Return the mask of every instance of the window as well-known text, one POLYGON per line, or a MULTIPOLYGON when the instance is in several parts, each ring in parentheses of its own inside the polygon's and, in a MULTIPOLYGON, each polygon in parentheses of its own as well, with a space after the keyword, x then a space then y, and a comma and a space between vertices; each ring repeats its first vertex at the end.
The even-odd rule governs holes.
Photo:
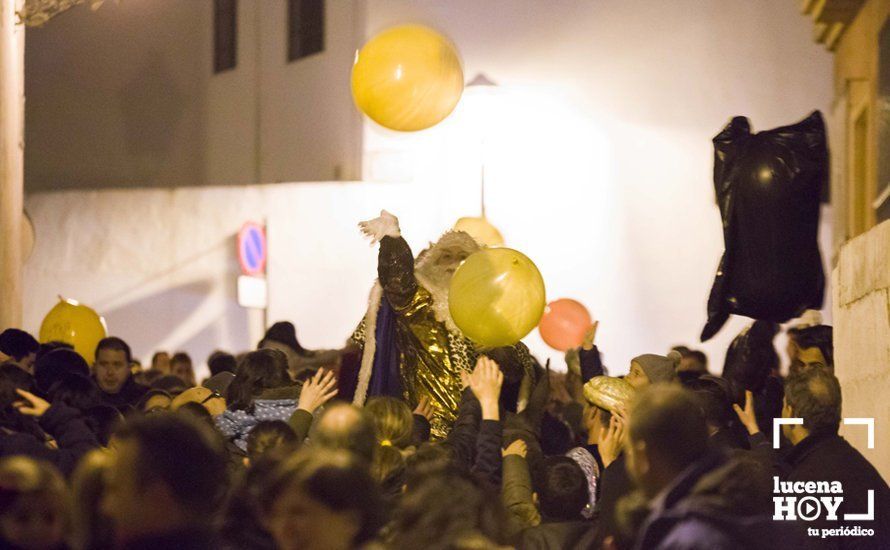
POLYGON ((288 0, 288 61, 294 61, 324 51, 324 0, 288 0))
POLYGON ((236 67, 237 51, 237 0, 214 0, 214 73, 218 73, 233 69, 236 67))

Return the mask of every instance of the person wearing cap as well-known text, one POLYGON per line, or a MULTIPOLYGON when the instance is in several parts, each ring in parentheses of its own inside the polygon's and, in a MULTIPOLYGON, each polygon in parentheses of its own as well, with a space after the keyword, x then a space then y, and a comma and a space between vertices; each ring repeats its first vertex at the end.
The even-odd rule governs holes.
POLYGON ((339 358, 341 350, 307 350, 299 342, 296 335, 295 327, 291 322, 280 321, 273 324, 268 330, 258 345, 258 349, 275 349, 281 351, 286 355, 291 376, 295 378, 302 370, 321 367, 332 368, 339 358))
POLYGON ((646 387, 652 384, 673 382, 677 380, 676 370, 680 362, 681 355, 673 350, 667 357, 653 354, 646 354, 638 356, 631 361, 631 368, 625 380, 638 390, 646 387))

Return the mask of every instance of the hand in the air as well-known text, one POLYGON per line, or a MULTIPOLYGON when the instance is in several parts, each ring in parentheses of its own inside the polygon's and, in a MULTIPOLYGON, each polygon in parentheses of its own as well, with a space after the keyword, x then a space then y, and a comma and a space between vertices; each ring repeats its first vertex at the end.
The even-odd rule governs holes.
POLYGON ((483 355, 478 358, 475 370, 468 376, 469 387, 480 403, 484 419, 499 420, 499 400, 503 379, 503 374, 495 361, 483 355))
POLYGON ((600 443, 598 447, 604 466, 608 467, 620 454, 626 433, 626 422, 624 418, 613 413, 608 430, 600 443))
POLYGON ((761 431, 757 423, 754 405, 754 398, 752 392, 746 389, 745 394, 745 407, 741 408, 738 404, 733 404, 733 408, 739 418, 740 421, 745 427, 751 436, 761 431))
POLYGON ((430 421, 435 411, 434 407, 431 405, 430 400, 428 396, 424 396, 420 398, 417 408, 412 413, 423 417, 428 421, 430 421))
POLYGON ((319 369, 313 377, 304 383, 299 398, 298 408, 306 411, 312 414, 318 408, 326 403, 338 394, 337 381, 332 370, 319 369))
POLYGON ((594 321, 585 333, 582 345, 583 350, 591 350, 594 346, 596 334, 598 327, 599 321, 594 321))
POLYGON ((385 210, 382 210, 379 217, 359 223, 359 226, 364 235, 370 238, 372 245, 377 243, 386 236, 395 237, 401 236, 398 219, 393 215, 385 210))

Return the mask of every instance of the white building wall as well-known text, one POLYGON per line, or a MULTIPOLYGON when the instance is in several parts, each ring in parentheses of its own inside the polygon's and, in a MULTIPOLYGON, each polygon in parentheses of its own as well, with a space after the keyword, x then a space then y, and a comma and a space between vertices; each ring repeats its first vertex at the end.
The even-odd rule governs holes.
MULTIPOLYGON (((284 186, 279 196, 265 189, 129 191, 31 194, 28 201, 38 234, 38 257, 28 264, 27 327, 33 329, 60 291, 103 309, 145 355, 154 347, 194 347, 197 357, 215 346, 243 349, 245 319, 232 304, 233 234, 247 217, 268 216, 273 250, 271 320, 290 316, 310 346, 337 345, 355 325, 374 275, 373 256, 354 231, 354 223, 386 207, 403 218, 405 233, 417 250, 462 215, 478 213, 479 127, 468 118, 479 106, 466 101, 442 125, 418 134, 397 135, 365 122, 360 132, 348 93, 349 64, 354 46, 388 25, 412 22, 426 23, 453 38, 463 56, 467 80, 481 70, 500 84, 500 96, 484 111, 491 122, 485 152, 489 216, 510 244, 535 260, 544 275, 550 298, 571 297, 581 300, 602 323, 598 340, 614 373, 624 372, 632 356, 695 341, 705 320, 705 304, 723 243, 711 180, 712 138, 733 115, 749 115, 756 130, 796 121, 815 108, 827 110, 831 95, 831 56, 811 41, 809 21, 791 3, 767 1, 519 0, 365 0, 328 2, 328 57, 284 65, 284 1, 240 2, 238 70, 211 77, 209 1, 165 0, 162 14, 149 2, 106 3, 99 11, 75 10, 29 35, 29 47, 47 53, 39 34, 90 52, 29 60, 32 70, 44 75, 89 64, 102 78, 73 80, 46 97, 28 95, 37 120, 29 120, 29 135, 49 145, 29 147, 28 173, 32 189, 70 185, 168 185, 333 178, 339 163, 344 179, 361 164, 361 176, 382 184, 284 186), (126 149, 121 88, 139 78, 157 89, 159 123, 130 138, 138 152, 163 160, 153 174, 126 149), (262 58, 261 139, 256 141, 255 67, 250 57, 262 58), (122 253, 133 267, 99 271, 73 251, 82 249, 111 266, 122 253), (162 26, 161 45, 134 39, 156 24, 162 26), (198 275, 158 275, 192 270, 191 256, 203 252, 198 275), (147 78, 150 59, 158 59, 164 79, 147 78), (156 229, 162 235, 144 243, 131 232, 156 229), (249 6, 259 6, 263 24, 251 27, 249 6), (170 97, 193 101, 171 115, 170 97), (251 32, 262 35, 261 52, 251 49, 251 32), (260 178, 256 178, 256 142, 261 144, 260 178), (311 97, 306 108, 297 99, 311 97)), ((738 319, 704 347, 718 372, 728 342, 747 320, 738 319)), ((559 358, 533 334, 527 340, 539 356, 559 358)), ((141 121, 156 111, 140 109, 141 121)), ((825 252, 831 231, 823 231, 825 252)))

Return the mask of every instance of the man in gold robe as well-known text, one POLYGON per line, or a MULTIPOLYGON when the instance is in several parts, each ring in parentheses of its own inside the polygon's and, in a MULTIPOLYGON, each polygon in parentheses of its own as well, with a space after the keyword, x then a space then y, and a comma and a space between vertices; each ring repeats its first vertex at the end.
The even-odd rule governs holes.
MULTIPOLYGON (((360 229, 375 243, 379 243, 378 280, 371 294, 370 309, 353 338, 363 349, 354 402, 360 406, 368 395, 399 393, 413 407, 425 396, 433 408, 431 427, 434 437, 444 437, 454 421, 461 396, 461 372, 471 372, 480 350, 462 334, 450 315, 448 304, 448 291, 452 275, 467 257, 482 248, 467 233, 456 231, 447 232, 434 244, 419 254, 416 262, 406 241, 402 238, 397 218, 384 210, 379 218, 360 223, 360 229)), ((496 354, 501 358, 501 368, 508 374, 515 370, 513 379, 519 380, 533 372, 533 360, 522 343, 496 354)))

